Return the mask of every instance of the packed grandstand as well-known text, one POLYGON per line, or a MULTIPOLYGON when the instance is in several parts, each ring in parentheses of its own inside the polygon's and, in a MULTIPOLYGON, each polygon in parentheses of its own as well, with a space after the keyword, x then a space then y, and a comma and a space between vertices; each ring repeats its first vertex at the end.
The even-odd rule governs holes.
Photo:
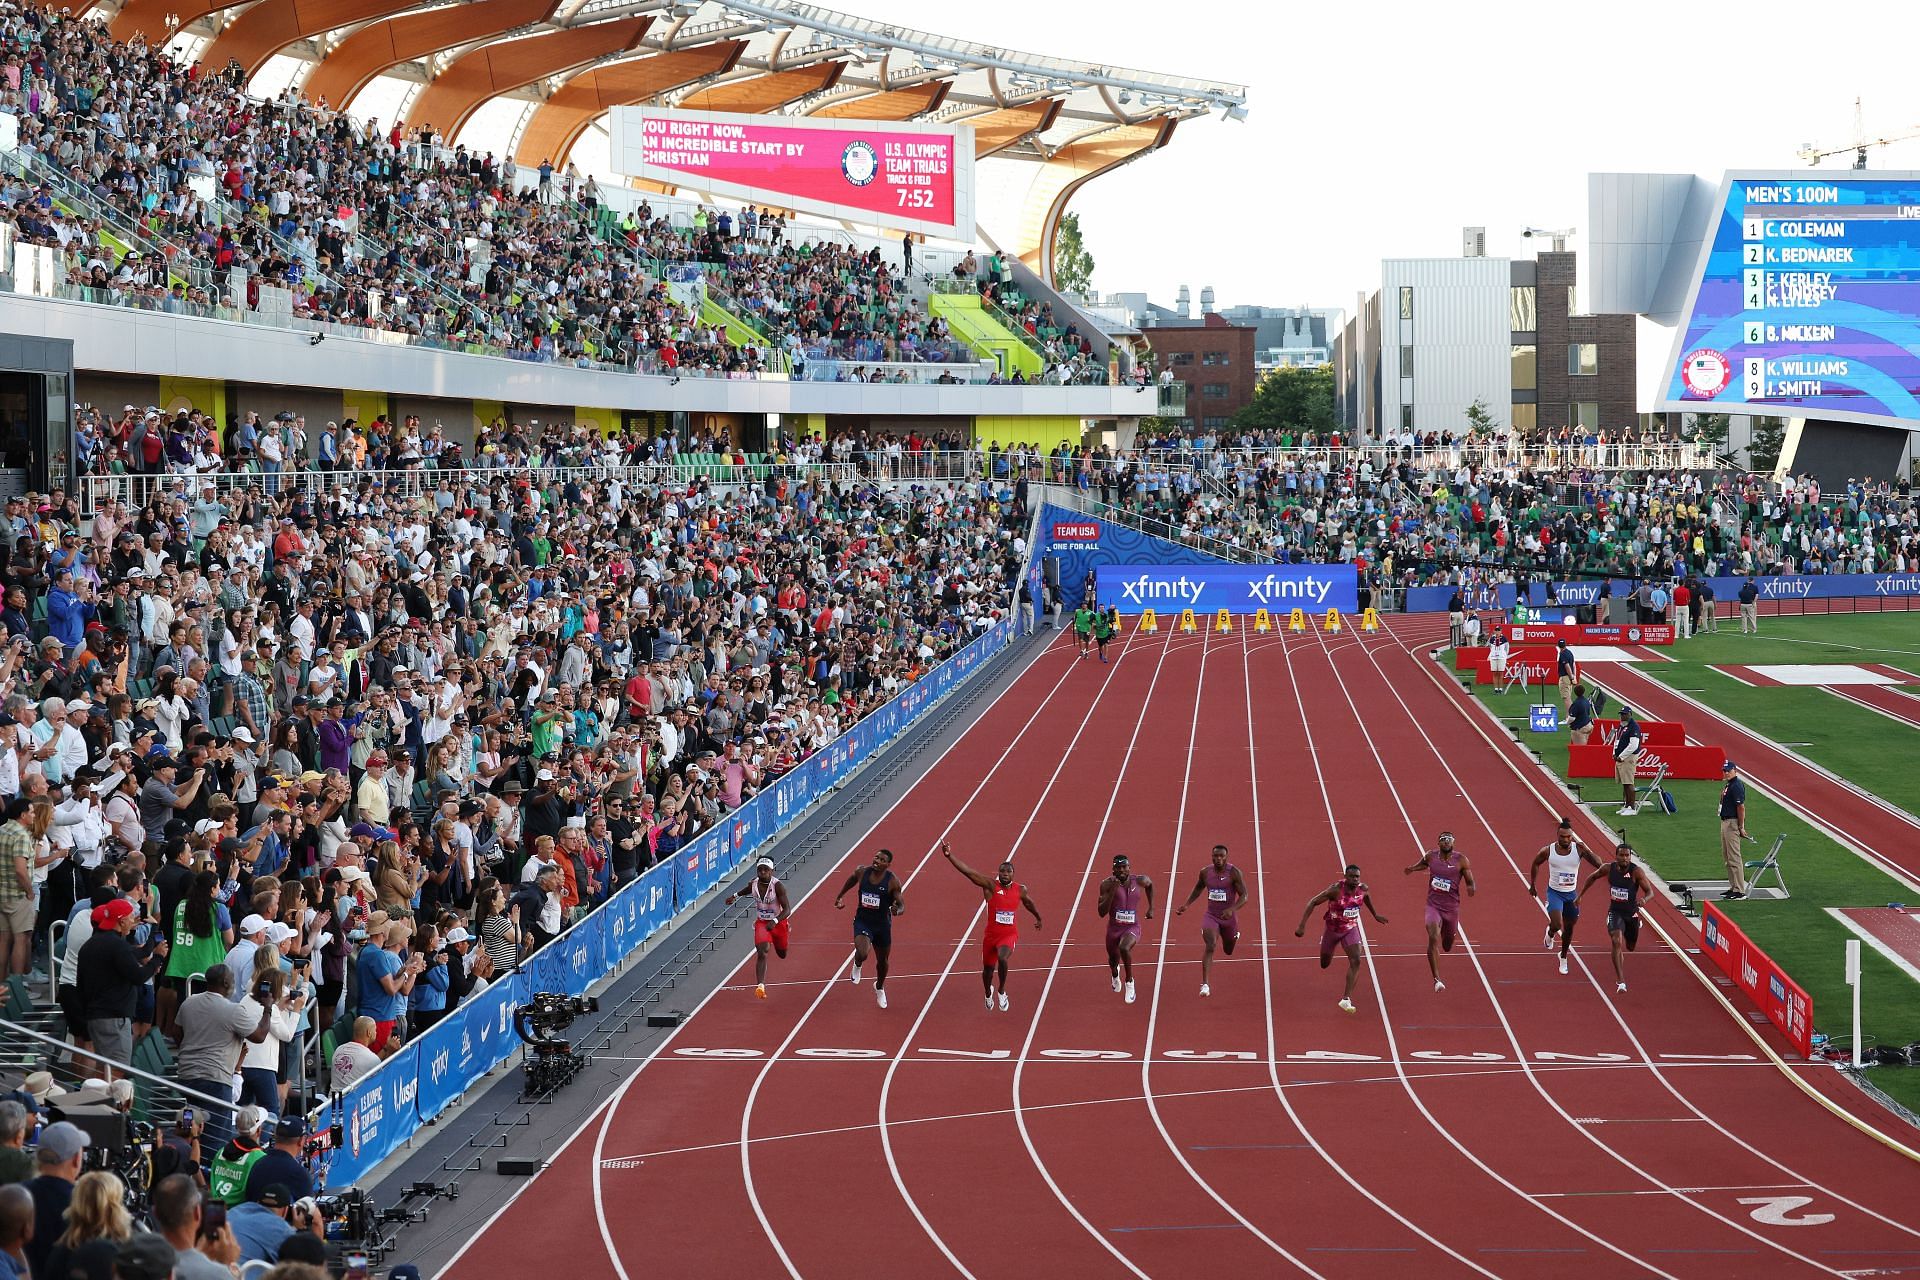
MULTIPOLYGON (((93 398, 71 405, 71 436, 32 460, 36 484, 6 499, 0 670, 0 955, 9 994, 5 1048, 39 1066, 0 1099, 0 1156, 64 1093, 99 1089, 106 1105, 161 1128, 147 1174, 207 1172, 234 1214, 288 1209, 288 1187, 247 1177, 268 1146, 311 1169, 352 1090, 510 976, 557 972, 559 949, 630 908, 633 887, 700 851, 707 878, 673 888, 654 926, 699 903, 779 827, 813 803, 984 659, 1059 616, 1063 585, 1041 572, 1043 502, 1232 562, 1355 566, 1365 602, 1391 615, 1414 589, 1615 577, 1654 585, 1753 575, 1910 573, 1920 569, 1920 533, 1908 480, 1819 484, 1752 472, 1659 426, 1524 431, 1456 425, 1366 441, 1330 430, 1144 424, 1162 373, 1147 341, 1125 342, 1031 275, 1028 256, 965 243, 936 256, 912 233, 866 238, 751 200, 622 199, 566 163, 530 165, 425 128, 366 120, 287 91, 255 97, 239 64, 222 69, 52 8, 0 6, 0 110, 18 131, 0 151, 0 240, 51 254, 41 298, 201 321, 280 325, 435 353, 511 358, 466 422, 401 410, 381 395, 350 412, 351 367, 323 388, 338 416, 314 414, 309 396, 242 410, 231 386, 113 368, 95 385, 152 387, 152 403, 93 398), (663 394, 682 379, 1108 390, 1128 415, 926 416, 878 400, 845 414, 629 408, 590 421, 578 403, 528 411, 512 379, 529 364, 596 375, 663 394)), ((220 1264, 276 1257, 217 1228, 192 1243, 220 1264)), ((39 1163, 83 1143, 47 1125, 39 1163)), ((610 923, 593 956, 611 974, 617 933, 610 923)), ((1051 160, 1037 125, 1016 137, 1051 160)))

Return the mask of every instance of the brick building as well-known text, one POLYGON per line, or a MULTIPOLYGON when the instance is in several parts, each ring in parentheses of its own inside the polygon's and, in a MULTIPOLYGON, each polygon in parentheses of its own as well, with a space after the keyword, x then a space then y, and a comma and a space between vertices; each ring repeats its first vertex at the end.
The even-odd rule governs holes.
POLYGON ((1256 363, 1256 327, 1236 324, 1209 310, 1197 321, 1163 321, 1142 327, 1142 334, 1151 346, 1157 368, 1171 369, 1175 379, 1186 383, 1186 417, 1169 420, 1191 430, 1225 430, 1238 410, 1252 401, 1258 378, 1256 363))

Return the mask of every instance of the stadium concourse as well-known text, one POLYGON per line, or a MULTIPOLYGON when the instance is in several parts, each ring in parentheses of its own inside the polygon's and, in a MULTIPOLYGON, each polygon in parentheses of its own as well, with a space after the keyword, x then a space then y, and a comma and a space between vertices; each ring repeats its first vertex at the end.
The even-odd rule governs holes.
POLYGON ((582 1277, 649 1274, 928 1275, 1377 1275, 1384 1264, 1409 1275, 1714 1277, 1899 1274, 1920 1260, 1920 1165, 1888 1135, 1893 1117, 1849 1118, 1862 1100, 1828 1068, 1783 1061, 1784 1041, 1750 1026, 1702 970, 1691 921, 1652 901, 1626 992, 1615 991, 1596 917, 1563 977, 1541 944, 1543 905, 1527 891, 1528 862, 1569 808, 1581 840, 1611 849, 1611 835, 1565 799, 1424 655, 1444 638, 1444 619, 1394 617, 1383 634, 1127 633, 1103 666, 1057 636, 877 824, 843 846, 821 881, 830 891, 884 846, 912 907, 894 922, 889 1006, 849 980, 848 920, 819 892, 796 897, 790 953, 757 1001, 746 968, 719 985, 441 1272, 454 1280, 557 1264, 582 1277), (1364 924, 1370 955, 1352 1015, 1336 1007, 1344 965, 1328 973, 1292 928, 1347 863, 1357 863, 1383 921, 1364 924), (975 868, 1008 859, 1045 922, 1022 921, 1003 1013, 979 998, 982 894, 943 864, 945 846, 975 868), (1129 1004, 1110 986, 1095 892, 1116 854, 1158 887, 1134 962, 1140 999, 1129 1004), (1235 954, 1213 959, 1210 996, 1201 998, 1199 920, 1175 915, 1215 844, 1225 844, 1250 893, 1235 954), (1470 860, 1477 893, 1463 903, 1461 940, 1430 978, 1422 921, 1429 876, 1404 876, 1446 830, 1470 860))

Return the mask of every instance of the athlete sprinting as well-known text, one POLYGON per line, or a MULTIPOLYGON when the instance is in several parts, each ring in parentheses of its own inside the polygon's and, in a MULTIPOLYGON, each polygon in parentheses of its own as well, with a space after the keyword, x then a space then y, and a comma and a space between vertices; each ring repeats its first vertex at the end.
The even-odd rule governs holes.
POLYGON ((1345 868, 1344 877, 1316 895, 1306 906, 1295 936, 1303 938, 1307 922, 1316 906, 1327 903, 1323 919, 1323 934, 1320 944, 1320 968, 1329 968, 1336 948, 1344 948, 1349 963, 1343 996, 1337 1007, 1348 1013, 1356 1012, 1352 998, 1365 954, 1360 915, 1363 906, 1382 926, 1389 921, 1371 903, 1369 887, 1362 881, 1359 866, 1350 864, 1345 868))
POLYGON ((1654 889, 1643 868, 1634 861, 1632 847, 1623 841, 1616 845, 1613 862, 1591 873, 1581 887, 1580 893, 1604 877, 1609 882, 1609 899, 1606 925, 1611 943, 1611 956, 1619 994, 1628 991, 1624 975, 1624 953, 1635 950, 1641 921, 1640 908, 1644 896, 1653 894, 1654 889))
POLYGON ((756 954, 756 999, 767 999, 766 977, 770 947, 783 961, 788 954, 790 905, 785 883, 774 877, 774 862, 763 856, 756 864, 756 875, 746 886, 727 897, 722 905, 730 905, 740 897, 751 897, 755 913, 754 938, 756 954))
POLYGON ((1210 865, 1201 869, 1188 899, 1175 912, 1179 916, 1204 892, 1208 900, 1202 927, 1203 941, 1201 997, 1210 996, 1210 970, 1217 944, 1228 957, 1232 955, 1239 936, 1236 913, 1250 899, 1241 871, 1229 862, 1229 850, 1224 844, 1216 844, 1211 851, 1210 865))
POLYGON ((853 927, 854 955, 850 978, 856 986, 862 981, 864 964, 870 953, 875 958, 875 996, 880 1009, 888 1005, 885 986, 889 970, 892 918, 904 912, 902 884, 890 870, 894 855, 889 849, 878 849, 870 865, 851 874, 833 901, 836 909, 844 909, 844 895, 857 889, 858 895, 853 927))
POLYGON ((983 936, 983 980, 987 1010, 992 1011, 996 1006, 995 976, 998 980, 997 1007, 1004 1012, 1010 1008, 1007 986, 1010 959, 1017 942, 1017 910, 1023 906, 1032 916, 1036 930, 1042 927, 1041 916, 1029 897, 1026 887, 1014 881, 1014 864, 1007 860, 1000 864, 996 878, 989 878, 954 857, 944 841, 940 852, 954 868, 983 891, 988 917, 983 936))
POLYGON ((1140 920, 1143 903, 1145 919, 1152 920, 1154 886, 1148 877, 1131 875, 1129 860, 1125 854, 1113 858, 1113 873, 1099 885, 1097 915, 1107 920, 1106 949, 1113 989, 1117 993, 1123 990, 1126 1004, 1136 1000, 1131 953, 1141 936, 1140 920))
POLYGON ((1460 891, 1463 884, 1469 897, 1477 892, 1468 857, 1455 851, 1455 838, 1451 832, 1441 832, 1437 849, 1424 854, 1423 858, 1404 870, 1403 874, 1410 875, 1424 871, 1429 875, 1429 889, 1425 917, 1428 939, 1427 953, 1436 993, 1446 989, 1439 975, 1438 960, 1442 950, 1450 952, 1457 936, 1460 906, 1460 891))
POLYGON ((1083 659, 1089 656, 1092 642, 1095 612, 1088 604, 1084 603, 1075 611, 1073 624, 1079 646, 1079 657, 1083 659))
POLYGON ((1545 946, 1550 949, 1559 944, 1559 973, 1568 974, 1572 936, 1579 914, 1577 887, 1582 861, 1598 869, 1602 864, 1600 859, 1575 838, 1570 820, 1563 817, 1560 821, 1554 842, 1542 847, 1529 868, 1530 889, 1534 897, 1539 898, 1538 873, 1543 863, 1547 865, 1549 882, 1546 901, 1549 922, 1545 937, 1545 946))

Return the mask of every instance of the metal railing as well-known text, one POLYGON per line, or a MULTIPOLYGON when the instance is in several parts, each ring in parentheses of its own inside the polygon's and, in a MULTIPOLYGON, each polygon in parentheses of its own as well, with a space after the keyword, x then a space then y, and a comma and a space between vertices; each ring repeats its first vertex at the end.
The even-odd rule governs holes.
POLYGON ((177 1123, 183 1108, 191 1106, 203 1114, 218 1115, 232 1110, 235 1104, 184 1086, 177 1081, 102 1057, 31 1026, 0 1017, 0 1069, 10 1074, 47 1071, 57 1086, 70 1094, 85 1088, 88 1080, 106 1080, 110 1075, 130 1079, 135 1086, 130 1118, 159 1126, 177 1123))
POLYGON ((472 484, 486 484, 502 476, 530 476, 540 486, 616 482, 629 486, 667 485, 685 487, 703 480, 716 488, 760 484, 773 475, 804 483, 849 484, 862 477, 862 471, 851 462, 772 462, 677 461, 672 463, 443 468, 426 467, 349 470, 286 469, 278 472, 251 471, 196 474, 93 475, 80 477, 77 486, 86 509, 91 510, 110 499, 134 509, 155 501, 195 501, 210 484, 219 498, 249 493, 273 495, 292 494, 316 501, 343 489, 378 483, 389 496, 417 497, 472 484))

